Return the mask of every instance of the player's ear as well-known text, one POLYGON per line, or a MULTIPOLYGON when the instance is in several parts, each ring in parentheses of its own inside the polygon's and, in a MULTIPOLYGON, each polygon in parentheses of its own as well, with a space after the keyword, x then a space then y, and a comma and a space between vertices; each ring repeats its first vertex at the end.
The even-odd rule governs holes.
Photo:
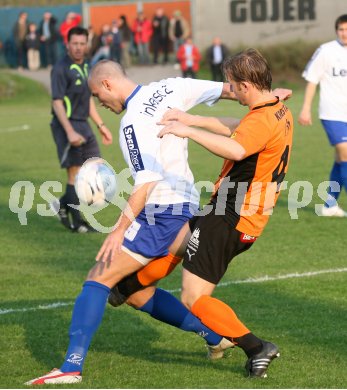
POLYGON ((245 82, 240 82, 239 85, 241 90, 245 92, 247 92, 249 90, 250 84, 251 83, 245 82))
POLYGON ((108 91, 112 90, 111 89, 111 85, 109 81, 110 80, 105 79, 101 81, 102 84, 104 88, 108 91))

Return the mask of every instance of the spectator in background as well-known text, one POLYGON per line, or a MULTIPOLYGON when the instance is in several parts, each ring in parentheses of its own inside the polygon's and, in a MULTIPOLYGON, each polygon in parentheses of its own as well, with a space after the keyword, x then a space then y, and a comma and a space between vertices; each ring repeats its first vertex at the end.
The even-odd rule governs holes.
POLYGON ((70 29, 77 26, 81 23, 82 19, 82 16, 74 12, 69 12, 66 16, 65 21, 61 24, 60 29, 60 33, 62 37, 64 44, 66 45, 68 41, 68 33, 70 29))
POLYGON ((40 36, 40 39, 44 47, 45 61, 46 64, 49 68, 55 64, 57 56, 56 49, 56 44, 57 36, 56 25, 57 21, 55 17, 49 12, 45 12, 43 16, 43 20, 41 22, 39 27, 38 32, 40 36))
POLYGON ((142 12, 139 12, 137 17, 133 25, 132 30, 134 34, 134 39, 136 46, 137 44, 137 49, 139 57, 139 64, 149 64, 150 60, 149 53, 149 44, 152 34, 152 27, 151 23, 145 16, 142 12))
POLYGON ((113 38, 112 41, 110 48, 110 59, 115 61, 119 63, 121 62, 121 40, 117 20, 113 20, 112 22, 111 29, 111 33, 113 38))
POLYGON ((2 40, 0 38, 0 66, 7 66, 4 54, 4 45, 2 40))
POLYGON ((168 62, 169 46, 169 20, 165 14, 163 8, 158 8, 153 18, 152 22, 153 36, 152 34, 153 56, 153 60, 154 64, 158 64, 158 56, 160 51, 164 52, 163 53, 163 64, 166 64, 168 62))
POLYGON ((87 50, 88 50, 87 54, 87 58, 90 60, 94 55, 100 46, 100 37, 94 30, 93 26, 90 25, 88 28, 88 35, 87 50))
POLYGON ((101 44, 94 55, 93 56, 90 63, 91 67, 95 65, 99 60, 104 59, 110 59, 111 53, 111 46, 113 42, 113 36, 110 25, 105 23, 102 27, 102 33, 100 39, 101 44))
POLYGON ((35 23, 30 23, 29 26, 29 31, 26 36, 25 39, 25 48, 27 52, 27 62, 29 70, 35 71, 39 69, 40 67, 40 36, 37 31, 37 27, 35 23))
POLYGON ((201 55, 198 48, 193 44, 192 38, 187 38, 184 44, 179 47, 177 54, 177 58, 180 63, 181 68, 183 77, 190 77, 194 79, 196 78, 196 73, 198 72, 200 65, 201 55))
POLYGON ((170 21, 169 28, 169 39, 173 42, 174 54, 177 64, 177 53, 179 48, 190 35, 190 28, 188 23, 183 17, 180 10, 176 10, 173 15, 173 17, 170 21))
POLYGON ((121 51, 121 63, 124 69, 125 68, 129 68, 131 65, 131 60, 130 53, 129 53, 132 37, 132 32, 127 22, 127 19, 125 15, 121 15, 118 21, 118 25, 120 37, 121 51))
POLYGON ((15 43, 16 48, 17 62, 18 69, 23 69, 25 66, 25 39, 28 32, 28 26, 27 13, 22 11, 19 15, 17 20, 13 28, 13 35, 15 43))
POLYGON ((212 80, 215 81, 223 81, 224 77, 222 71, 222 64, 224 60, 229 54, 228 48, 224 45, 219 37, 215 37, 213 40, 212 45, 207 49, 206 56, 207 63, 210 65, 212 80))

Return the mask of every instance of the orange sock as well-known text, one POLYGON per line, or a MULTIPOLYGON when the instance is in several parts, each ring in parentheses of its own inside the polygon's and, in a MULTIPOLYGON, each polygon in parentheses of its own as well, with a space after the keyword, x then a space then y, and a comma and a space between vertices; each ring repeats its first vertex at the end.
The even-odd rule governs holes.
POLYGON ((233 310, 227 305, 218 299, 205 295, 203 295, 194 303, 190 311, 201 320, 203 324, 219 334, 232 339, 240 337, 250 332, 238 318, 233 310))
POLYGON ((177 264, 179 264, 183 257, 177 257, 170 253, 166 256, 153 260, 143 268, 137 272, 137 277, 139 282, 144 286, 148 286, 170 274, 173 271, 177 264))

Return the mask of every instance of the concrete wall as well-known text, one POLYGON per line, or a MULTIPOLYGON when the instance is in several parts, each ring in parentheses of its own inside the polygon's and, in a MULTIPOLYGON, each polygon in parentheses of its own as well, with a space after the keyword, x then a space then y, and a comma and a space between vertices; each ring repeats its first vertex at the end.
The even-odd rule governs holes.
POLYGON ((229 47, 236 47, 240 45, 265 46, 271 44, 296 40, 300 39, 308 41, 321 42, 327 41, 335 38, 335 19, 342 14, 347 14, 347 0, 192 0, 192 20, 194 32, 194 42, 203 49, 209 45, 213 36, 220 36, 229 47))

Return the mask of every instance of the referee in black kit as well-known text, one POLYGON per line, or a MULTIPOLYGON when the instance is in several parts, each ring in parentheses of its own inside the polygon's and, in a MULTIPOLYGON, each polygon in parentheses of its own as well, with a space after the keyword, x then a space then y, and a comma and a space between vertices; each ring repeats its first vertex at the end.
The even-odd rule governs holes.
POLYGON ((53 117, 51 127, 59 158, 61 167, 67 169, 68 181, 65 194, 60 198, 60 202, 56 201, 51 203, 50 206, 65 227, 75 232, 84 233, 96 231, 81 217, 79 210, 67 206, 70 204, 79 205, 79 200, 74 187, 74 180, 80 168, 87 159, 93 157, 100 157, 100 151, 94 134, 88 122, 88 116, 92 119, 101 133, 103 144, 108 145, 112 143, 112 134, 104 124, 96 109, 94 102, 88 87, 88 64, 85 60, 87 48, 88 31, 81 27, 74 27, 68 32, 67 55, 53 67, 51 74, 52 106, 53 117))

